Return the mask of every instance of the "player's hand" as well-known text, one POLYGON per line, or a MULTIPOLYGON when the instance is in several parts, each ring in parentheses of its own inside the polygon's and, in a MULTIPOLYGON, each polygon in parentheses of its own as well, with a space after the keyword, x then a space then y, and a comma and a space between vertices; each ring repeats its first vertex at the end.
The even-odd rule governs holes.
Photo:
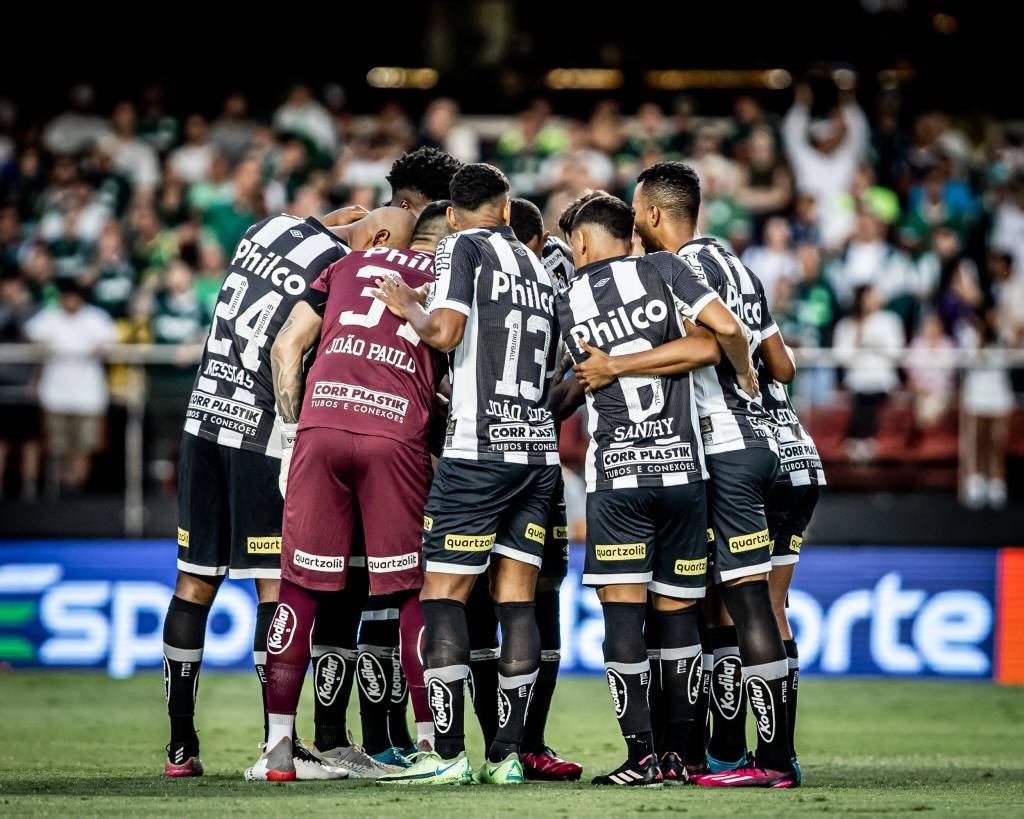
POLYGON ((587 394, 591 393, 608 385, 618 377, 618 373, 614 365, 613 358, 598 348, 592 346, 585 341, 579 340, 578 345, 581 350, 590 356, 587 360, 572 367, 577 379, 583 384, 587 394))
POLYGON ((359 220, 366 216, 369 212, 365 207, 358 205, 352 205, 334 210, 322 218, 321 223, 326 227, 339 227, 347 225, 359 220))
POLYGON ((414 291, 417 295, 419 303, 423 306, 426 306, 430 293, 432 287, 432 283, 428 282, 415 289, 414 291))
POLYGON ((388 276, 374 281, 378 288, 372 291, 374 296, 385 303, 390 311, 401 319, 408 319, 408 312, 412 306, 420 304, 420 299, 418 291, 412 289, 399 277, 388 276))
POLYGON ((751 398, 756 398, 760 392, 756 369, 752 366, 752 362, 748 362, 748 368, 746 372, 742 374, 738 373, 736 378, 737 384, 744 394, 751 398))
POLYGON ((297 435, 297 423, 285 423, 281 422, 280 429, 282 454, 279 477, 279 487, 282 497, 286 497, 286 492, 291 461, 294 447, 294 443, 297 435))

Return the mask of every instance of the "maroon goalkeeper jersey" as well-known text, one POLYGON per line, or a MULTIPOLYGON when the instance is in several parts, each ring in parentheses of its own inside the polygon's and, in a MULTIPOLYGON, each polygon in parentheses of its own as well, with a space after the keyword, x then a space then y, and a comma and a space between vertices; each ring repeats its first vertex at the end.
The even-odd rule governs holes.
POLYGON ((432 253, 384 248, 377 248, 353 253, 326 268, 311 286, 309 302, 324 318, 317 355, 306 379, 306 388, 298 428, 328 427, 356 433, 389 437, 425 451, 437 381, 445 368, 444 357, 421 341, 411 326, 391 313, 382 302, 371 295, 377 279, 398 275, 413 289, 434 280, 432 253))

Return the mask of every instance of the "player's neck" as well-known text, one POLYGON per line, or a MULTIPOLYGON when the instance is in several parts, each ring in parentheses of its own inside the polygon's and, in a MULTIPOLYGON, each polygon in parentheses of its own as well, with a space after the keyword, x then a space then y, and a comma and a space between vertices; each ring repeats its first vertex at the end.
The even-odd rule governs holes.
POLYGON ((674 253, 678 251, 681 247, 694 239, 696 235, 695 227, 692 223, 679 222, 664 225, 663 242, 664 249, 674 253))

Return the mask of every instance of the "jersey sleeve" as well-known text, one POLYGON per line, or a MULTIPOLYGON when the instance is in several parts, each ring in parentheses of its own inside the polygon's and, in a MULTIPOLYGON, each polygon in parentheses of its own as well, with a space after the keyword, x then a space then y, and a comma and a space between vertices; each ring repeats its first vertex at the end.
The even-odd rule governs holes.
POLYGON ((779 329, 770 310, 764 290, 763 284, 760 280, 755 278, 756 287, 760 304, 761 312, 760 332, 762 340, 778 333, 779 329))
POLYGON ((474 299, 476 280, 481 262, 481 257, 479 251, 471 240, 458 234, 451 234, 442 239, 437 248, 434 264, 435 279, 427 304, 428 313, 440 309, 451 309, 469 316, 474 299))
POLYGON ((332 279, 334 274, 341 265, 344 260, 339 260, 325 267, 299 299, 305 302, 322 318, 325 312, 332 279))
POLYGON ((644 257, 653 263, 673 295, 677 308, 683 317, 694 323, 706 306, 719 297, 717 293, 708 283, 702 269, 696 269, 687 260, 666 252, 660 252, 644 257))

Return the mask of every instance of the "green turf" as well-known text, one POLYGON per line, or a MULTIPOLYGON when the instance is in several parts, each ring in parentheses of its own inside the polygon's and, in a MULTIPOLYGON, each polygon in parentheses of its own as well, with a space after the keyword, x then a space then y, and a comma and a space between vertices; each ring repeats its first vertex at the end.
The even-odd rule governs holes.
MULTIPOLYGON (((620 816, 662 811, 699 816, 793 814, 893 815, 924 811, 971 816, 1024 815, 1024 690, 965 683, 898 681, 828 681, 806 677, 801 687, 800 749, 807 784, 793 791, 707 791, 692 787, 639 792, 577 785, 529 785, 508 789, 480 786, 396 791, 364 782, 271 784, 243 782, 240 772, 257 757, 259 698, 254 680, 248 675, 205 674, 201 683, 199 724, 207 775, 201 779, 169 781, 162 777, 164 734, 162 678, 149 673, 127 681, 113 681, 99 675, 14 673, 1 676, 0 814, 129 814, 293 816, 300 813, 364 816, 620 816)), ((617 765, 624 755, 602 679, 566 679, 558 687, 548 739, 560 752, 585 764, 585 777, 617 765)), ((299 731, 307 731, 311 710, 307 685, 299 731)), ((479 735, 472 734, 470 754, 480 761, 479 735)))

